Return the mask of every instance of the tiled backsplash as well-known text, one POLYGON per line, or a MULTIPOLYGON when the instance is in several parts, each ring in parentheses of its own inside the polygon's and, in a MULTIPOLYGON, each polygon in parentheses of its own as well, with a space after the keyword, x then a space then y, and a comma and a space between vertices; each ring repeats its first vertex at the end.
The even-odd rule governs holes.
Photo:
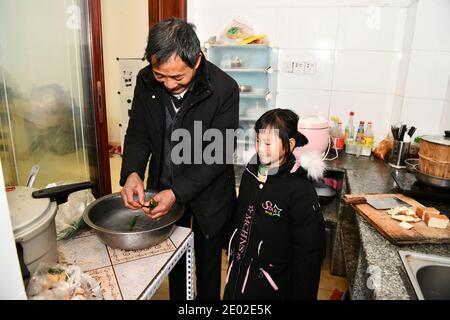
POLYGON ((316 63, 316 74, 301 74, 278 72, 277 106, 291 108, 300 113, 316 110, 323 112, 328 116, 337 115, 346 123, 349 111, 354 111, 356 120, 373 121, 376 139, 384 138, 391 123, 401 120, 418 127, 416 134, 436 134, 444 129, 445 123, 440 120, 443 115, 449 118, 449 114, 450 42, 448 35, 450 28, 450 0, 389 1, 315 1, 297 0, 270 1, 248 0, 244 2, 233 1, 189 0, 188 5, 188 20, 195 24, 202 44, 211 36, 220 35, 234 17, 248 23, 259 33, 267 34, 273 46, 278 48, 278 69, 287 61, 307 61, 316 63), (422 116, 425 109, 427 116, 422 116))

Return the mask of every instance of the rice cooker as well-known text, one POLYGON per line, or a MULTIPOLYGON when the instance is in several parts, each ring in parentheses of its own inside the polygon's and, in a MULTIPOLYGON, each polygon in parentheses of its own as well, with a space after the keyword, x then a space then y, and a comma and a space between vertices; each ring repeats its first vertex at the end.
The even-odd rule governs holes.
POLYGON ((329 131, 329 127, 327 119, 319 114, 313 115, 304 115, 300 114, 299 117, 298 127, 298 131, 300 132, 308 138, 308 144, 300 148, 301 151, 316 151, 323 155, 324 155, 328 148, 330 142, 329 131))
POLYGON ((69 194, 76 191, 91 188, 96 186, 91 182, 83 182, 39 190, 28 187, 17 187, 6 191, 11 221, 22 270, 22 276, 27 277, 28 271, 32 274, 40 262, 56 263, 58 259, 55 218, 59 204, 66 202, 69 194))

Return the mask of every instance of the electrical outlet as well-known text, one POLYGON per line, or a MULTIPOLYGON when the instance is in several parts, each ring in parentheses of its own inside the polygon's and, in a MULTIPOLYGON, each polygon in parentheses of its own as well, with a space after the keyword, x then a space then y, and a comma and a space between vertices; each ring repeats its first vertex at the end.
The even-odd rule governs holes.
POLYGON ((281 72, 292 73, 293 71, 293 61, 282 61, 280 66, 281 72))
POLYGON ((316 72, 316 64, 312 62, 304 62, 304 73, 307 74, 315 74, 316 72))
POLYGON ((305 73, 305 64, 304 62, 300 62, 294 61, 293 64, 293 71, 294 73, 298 73, 302 74, 305 73))

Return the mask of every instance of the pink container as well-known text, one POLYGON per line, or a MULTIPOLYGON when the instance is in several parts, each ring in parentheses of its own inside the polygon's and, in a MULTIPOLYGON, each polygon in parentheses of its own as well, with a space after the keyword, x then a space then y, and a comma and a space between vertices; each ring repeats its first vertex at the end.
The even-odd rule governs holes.
POLYGON ((329 128, 328 121, 323 117, 319 115, 299 115, 298 130, 308 138, 308 144, 303 147, 301 147, 299 151, 316 151, 323 155, 327 151, 329 144, 329 128))

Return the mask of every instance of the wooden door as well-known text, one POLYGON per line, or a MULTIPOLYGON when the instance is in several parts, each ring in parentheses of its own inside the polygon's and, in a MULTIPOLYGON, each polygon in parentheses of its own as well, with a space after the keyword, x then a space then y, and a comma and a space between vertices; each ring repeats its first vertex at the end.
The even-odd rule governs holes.
POLYGON ((172 16, 183 19, 187 19, 187 0, 148 0, 149 14, 149 26, 151 27, 156 23, 166 18, 172 17, 172 16))

